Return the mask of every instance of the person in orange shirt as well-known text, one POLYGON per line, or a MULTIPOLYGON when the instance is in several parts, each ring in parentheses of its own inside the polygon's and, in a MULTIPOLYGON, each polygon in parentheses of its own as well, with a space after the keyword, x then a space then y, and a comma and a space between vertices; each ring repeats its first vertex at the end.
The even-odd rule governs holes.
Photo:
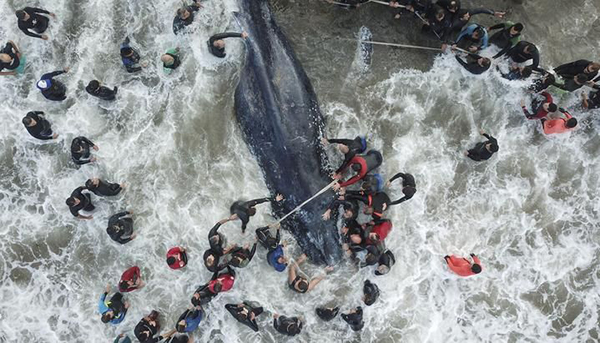
POLYGON ((562 113, 558 118, 547 119, 542 119, 542 122, 544 133, 548 135, 549 134, 564 133, 569 131, 576 127, 578 123, 576 118, 573 118, 566 110, 560 109, 562 113))
POLYGON ((479 274, 482 270, 481 263, 479 259, 475 254, 471 253, 470 255, 472 258, 474 263, 471 263, 468 259, 452 255, 450 256, 446 255, 444 258, 450 269, 455 273, 460 276, 465 277, 474 275, 479 274))

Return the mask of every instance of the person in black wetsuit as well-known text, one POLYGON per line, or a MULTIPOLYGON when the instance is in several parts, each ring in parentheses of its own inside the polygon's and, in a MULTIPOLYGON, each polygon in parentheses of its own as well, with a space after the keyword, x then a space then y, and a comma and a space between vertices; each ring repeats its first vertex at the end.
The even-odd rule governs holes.
POLYGON ((359 331, 364 327, 363 316, 363 312, 362 307, 358 306, 357 308, 353 309, 346 313, 342 313, 341 318, 348 323, 353 331, 359 331))
POLYGON ((86 92, 91 95, 95 97, 99 98, 103 100, 115 100, 118 89, 116 86, 112 89, 101 85, 101 83, 97 80, 91 80, 86 87, 86 92))
POLYGON ((232 32, 223 32, 225 33, 216 34, 211 37, 207 43, 210 52, 215 56, 221 58, 226 58, 225 47, 225 43, 224 38, 241 38, 246 39, 249 35, 245 32, 240 33, 232 32))
POLYGON ((493 154, 497 152, 499 148, 496 139, 482 130, 480 130, 480 134, 486 137, 488 140, 484 142, 477 143, 475 147, 465 152, 466 156, 475 161, 488 160, 493 154))
POLYGON ((349 257, 357 263, 360 259, 357 258, 356 254, 360 252, 365 250, 367 246, 362 226, 355 220, 351 220, 344 224, 341 230, 342 243, 342 248, 348 257, 349 257))
POLYGON ((322 216, 323 220, 329 220, 331 217, 331 212, 338 209, 340 205, 343 206, 343 211, 342 215, 345 221, 356 219, 358 215, 359 208, 358 203, 354 200, 339 200, 339 198, 335 198, 331 203, 323 214, 322 216))
POLYGON ((123 217, 132 215, 133 211, 129 210, 118 213, 114 215, 109 218, 108 226, 106 230, 110 237, 115 241, 121 244, 125 244, 132 240, 136 237, 136 233, 134 233, 133 224, 133 219, 130 217, 123 218, 123 217))
POLYGON ((593 91, 589 93, 589 97, 584 91, 582 94, 582 106, 584 109, 591 110, 595 109, 600 108, 600 91, 593 91))
POLYGON ((165 338, 171 337, 176 331, 175 329, 170 331, 165 334, 154 337, 160 329, 160 325, 158 319, 159 313, 156 311, 152 311, 149 315, 142 318, 139 323, 135 326, 134 333, 137 339, 142 343, 156 343, 161 341, 165 338))
POLYGON ((545 72, 541 78, 538 78, 534 80, 532 84, 528 87, 528 91, 532 93, 537 93, 541 92, 545 90, 556 82, 556 79, 554 75, 548 72, 545 72))
POLYGON ((553 85, 565 91, 572 92, 586 86, 597 89, 600 89, 600 85, 598 85, 589 79, 589 75, 582 73, 575 75, 575 77, 571 79, 564 79, 564 82, 562 83, 555 82, 553 85))
POLYGON ((483 73, 489 69, 491 65, 491 60, 488 58, 473 54, 468 54, 466 57, 466 61, 457 55, 455 57, 458 62, 468 71, 473 74, 478 75, 483 73))
MULTIPOLYGON (((299 265, 305 261, 307 257, 304 253, 298 259, 293 262, 291 267, 288 270, 288 285, 290 289, 298 293, 305 293, 313 289, 319 283, 325 278, 325 275, 322 275, 315 277, 310 280, 304 276, 299 274, 299 265)), ((333 270, 333 267, 329 266, 323 270, 327 273, 333 270)))
POLYGON ((385 211, 390 207, 391 201, 388 195, 384 192, 379 192, 372 194, 362 191, 346 191, 345 195, 340 196, 339 200, 358 201, 363 203, 368 207, 364 210, 366 214, 371 214, 374 219, 380 219, 385 211))
POLYGON ((540 57, 539 51, 535 45, 529 42, 525 41, 521 41, 509 50, 506 54, 513 62, 518 63, 523 63, 529 60, 532 60, 531 68, 536 71, 543 73, 546 71, 539 67, 540 57))
POLYGON ((68 72, 69 68, 67 67, 62 70, 44 74, 36 84, 37 88, 41 90, 43 96, 47 99, 53 101, 62 101, 66 99, 66 86, 61 82, 53 79, 57 76, 68 72))
POLYGON ((116 324, 120 323, 124 320, 129 307, 129 302, 123 300, 123 295, 117 291, 108 302, 106 299, 111 289, 110 284, 109 284, 100 299, 99 305, 99 310, 101 314, 101 319, 103 323, 109 323, 116 324))
POLYGON ((361 154, 365 152, 367 148, 367 143, 365 137, 358 136, 353 139, 332 139, 322 138, 322 144, 326 146, 328 143, 338 144, 338 148, 344 155, 344 160, 341 166, 337 169, 335 173, 339 173, 346 168, 354 156, 361 154))
POLYGON ((80 136, 73 139, 71 146, 71 151, 72 159, 75 164, 81 165, 96 161, 95 157, 91 156, 90 147, 97 151, 99 150, 98 146, 91 141, 85 137, 80 136))
POLYGON ((178 68, 181 64, 181 59, 179 56, 179 48, 175 48, 173 51, 173 49, 168 51, 164 54, 161 57, 161 62, 163 62, 163 66, 164 68, 174 70, 178 68))
POLYGON ((9 75, 16 75, 19 67, 21 64, 21 52, 16 44, 12 41, 8 41, 6 45, 0 52, 0 76, 9 75), (10 70, 5 72, 4 69, 10 70))
POLYGON ((85 184, 86 189, 92 192, 98 196, 115 196, 119 194, 122 190, 124 186, 123 184, 112 183, 106 182, 98 178, 93 178, 87 180, 85 184))
POLYGON ((30 111, 22 120, 23 124, 31 136, 38 139, 43 140, 47 140, 56 139, 58 136, 58 134, 53 133, 50 123, 46 120, 44 116, 44 112, 38 111, 30 111))
POLYGON ((450 30, 450 35, 455 36, 459 34, 462 30, 469 22, 471 18, 475 15, 482 14, 486 14, 495 16, 501 18, 505 15, 505 12, 495 11, 490 9, 482 8, 477 8, 473 9, 460 9, 454 13, 452 22, 452 26, 450 30))
POLYGON ((339 312, 339 307, 318 307, 316 310, 318 317, 325 321, 330 321, 336 317, 339 312))
POLYGON ((257 242, 255 242, 250 250, 249 244, 244 245, 244 247, 237 247, 232 250, 230 258, 228 264, 231 266, 238 268, 243 268, 247 266, 252 259, 256 251, 257 242))
POLYGON ((524 28, 523 24, 519 23, 514 24, 510 23, 501 23, 496 25, 488 27, 488 32, 494 30, 502 29, 494 34, 489 38, 489 43, 497 46, 500 50, 497 54, 492 57, 495 59, 502 56, 508 52, 511 48, 517 44, 520 39, 521 34, 524 28))
POLYGON ((600 63, 593 62, 588 60, 578 60, 573 62, 564 64, 559 66, 553 69, 557 75, 564 79, 571 79, 575 78, 579 74, 585 74, 589 80, 593 81, 598 75, 600 68, 600 63))
POLYGON ((380 255, 378 263, 379 264, 376 270, 375 271, 375 275, 379 276, 387 274, 391 269, 391 268, 395 263, 395 257, 391 251, 390 250, 386 250, 380 255))
POLYGON ((532 74, 532 70, 531 66, 520 67, 518 66, 510 66, 509 69, 509 73, 505 74, 500 70, 499 66, 496 66, 497 71, 501 74, 503 78, 510 80, 523 80, 529 78, 532 74))
POLYGON ((370 281, 371 280, 365 280, 363 288, 363 294, 364 292, 363 301, 367 306, 370 306, 375 303, 375 301, 379 298, 380 292, 378 286, 370 281))
POLYGON ((183 8, 178 9, 176 16, 173 21, 173 31, 176 35, 183 31, 186 27, 192 24, 194 19, 195 13, 202 7, 199 0, 194 0, 194 3, 192 5, 181 7, 183 8))
POLYGON ((263 313, 263 309, 260 305, 246 301, 241 302, 243 303, 237 304, 226 304, 225 307, 230 314, 239 322, 247 326, 254 331, 258 333, 259 329, 256 321, 256 317, 263 313))
POLYGON ((230 207, 231 220, 240 219, 242 222, 242 233, 245 233, 246 228, 249 221, 250 217, 255 215, 256 211, 255 206, 268 201, 272 201, 279 202, 284 199, 282 195, 277 194, 275 198, 262 198, 249 201, 245 201, 239 200, 233 203, 230 207))
POLYGON ((16 15, 18 19, 18 25, 19 29, 27 35, 32 37, 39 38, 45 40, 49 39, 47 35, 43 34, 46 30, 50 20, 46 17, 39 14, 47 14, 54 18, 55 18, 55 14, 42 9, 31 7, 25 7, 24 9, 16 11, 16 15))
POLYGON ((445 9, 436 4, 429 13, 428 12, 426 17, 428 24, 424 24, 422 28, 423 33, 433 32, 435 36, 439 38, 443 43, 450 39, 453 22, 451 17, 445 9))
POLYGON ((399 178, 402 178, 402 191, 405 196, 401 198, 390 203, 390 206, 399 204, 412 198, 416 192, 416 184, 413 175, 406 173, 402 173, 400 172, 395 175, 386 183, 386 187, 389 187, 391 184, 393 182, 399 178))
POLYGON ((269 250, 276 249, 279 244, 281 236, 280 231, 281 227, 278 223, 276 226, 276 235, 277 236, 273 237, 270 231, 270 226, 267 226, 259 228, 255 231, 258 242, 260 242, 263 247, 269 250))
POLYGON ((67 206, 69 206, 69 209, 73 216, 82 219, 93 219, 93 216, 87 216, 79 214, 81 210, 88 212, 94 211, 95 207, 92 203, 91 196, 89 193, 83 193, 86 187, 78 187, 72 192, 70 197, 66 201, 67 206))
POLYGON ((205 252, 203 257, 204 263, 208 270, 212 272, 217 272, 225 268, 228 264, 226 260, 220 260, 232 250, 236 246, 227 247, 227 242, 225 236, 218 232, 219 228, 224 224, 233 219, 231 218, 225 218, 220 221, 209 231, 208 238, 210 246, 210 249, 205 252))
POLYGON ((297 317, 290 317, 282 316, 276 313, 273 316, 274 319, 273 324, 274 327, 278 332, 288 336, 295 336, 301 332, 303 326, 303 322, 301 318, 297 317))

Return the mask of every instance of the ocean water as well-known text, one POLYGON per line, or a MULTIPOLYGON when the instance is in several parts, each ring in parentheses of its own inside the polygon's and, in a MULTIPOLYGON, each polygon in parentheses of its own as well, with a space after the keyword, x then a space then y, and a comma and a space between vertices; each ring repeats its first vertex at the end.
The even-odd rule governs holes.
MULTIPOLYGON (((581 121, 579 130, 565 135, 545 137, 536 122, 526 120, 519 109, 525 83, 503 81, 495 71, 482 76, 467 75, 449 55, 376 46, 369 73, 362 73, 356 60, 356 35, 363 24, 372 31, 374 40, 432 46, 438 43, 420 36, 418 20, 408 17, 396 21, 387 7, 371 3, 351 12, 315 0, 277 0, 272 3, 277 20, 287 34, 314 85, 328 124, 327 136, 351 137, 364 133, 386 159, 381 170, 388 178, 400 170, 416 176, 418 192, 413 199, 387 212, 395 227, 386 242, 398 260, 389 275, 378 277, 343 262, 311 293, 299 296, 286 288, 286 273, 276 273, 267 265, 262 247, 249 267, 239 271, 234 289, 217 297, 206 309, 207 316, 193 336, 197 342, 598 342, 599 287, 598 182, 600 141, 598 111, 583 112, 579 106, 579 92, 559 97, 560 103, 581 121), (344 311, 361 303, 362 283, 367 277, 379 285, 382 295, 378 302, 364 310, 365 329, 354 334, 340 318, 326 324, 315 317, 314 307, 337 303, 344 311), (261 332, 255 333, 236 322, 225 310, 223 305, 247 299, 260 302, 268 312, 258 317, 261 332), (479 254, 485 272, 467 280, 453 276, 443 262, 444 254, 479 254), (462 154, 480 139, 478 129, 483 128, 499 139, 500 151, 486 163, 474 163, 462 154), (291 340, 272 330, 271 312, 305 316, 304 332, 291 340)), ((268 195, 261 172, 241 137, 233 111, 233 95, 244 54, 243 42, 228 42, 228 59, 220 60, 206 52, 206 41, 213 33, 238 29, 230 14, 236 7, 235 1, 206 1, 198 14, 192 35, 174 36, 170 27, 179 1, 77 1, 59 0, 38 5, 56 13, 46 42, 25 36, 17 29, 13 11, 31 3, 4 0, 0 5, 0 35, 18 43, 30 62, 23 77, 0 79, 0 229, 0 342, 111 342, 117 333, 128 332, 153 308, 162 313, 162 327, 169 330, 186 307, 195 288, 211 278, 201 261, 209 228, 227 215, 230 203, 240 198, 250 199, 268 195), (101 323, 96 303, 107 283, 116 284, 123 270, 138 264, 147 287, 125 295, 132 305, 124 322, 115 327, 101 323), (72 190, 94 176, 129 185, 118 198, 93 198, 97 209, 91 222, 73 219, 64 202, 72 190), (105 231, 109 216, 123 209, 133 209, 138 238, 122 247, 109 239, 105 231), (72 71, 58 78, 68 86, 68 100, 60 104, 46 101, 33 84, 41 74, 70 66, 72 71), (60 136, 58 141, 41 143, 28 136, 20 121, 29 110, 43 110, 60 136), (71 138, 83 134, 99 145, 98 163, 74 167, 68 154, 71 138), (117 47, 127 34, 150 66, 140 74, 127 74, 121 65, 117 47), (90 98, 83 88, 93 77, 119 87, 119 100, 110 104, 90 98), (183 270, 173 271, 164 263, 167 249, 178 244, 189 248, 190 264, 183 270), (183 65, 169 77, 160 68, 159 55, 177 45, 183 52, 183 65)), ((597 59, 600 0, 528 1, 464 1, 466 7, 512 8, 507 18, 525 23, 524 38, 539 45, 544 68, 579 59, 597 59)), ((242 235, 238 223, 228 223, 221 229, 232 243, 252 242, 251 234, 242 235)), ((260 206, 249 228, 272 221, 268 204, 260 206)), ((290 257, 301 253, 290 235, 284 233, 290 257)), ((302 269, 311 276, 321 272, 322 266, 306 265, 302 269)), ((499 19, 479 15, 471 21, 492 24, 499 19)), ((393 198, 401 193, 397 186, 389 191, 393 198)))

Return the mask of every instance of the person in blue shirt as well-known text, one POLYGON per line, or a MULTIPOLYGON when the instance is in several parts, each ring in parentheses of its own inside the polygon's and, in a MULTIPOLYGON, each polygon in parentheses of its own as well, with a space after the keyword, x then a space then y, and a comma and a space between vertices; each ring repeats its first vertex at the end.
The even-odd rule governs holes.
POLYGON ((454 43, 453 47, 457 47, 468 51, 473 53, 488 47, 488 43, 489 39, 487 31, 483 26, 476 24, 471 24, 462 30, 454 43))
POLYGON ((284 244, 280 244, 274 249, 270 250, 267 254, 267 259, 269 264, 278 272, 282 272, 286 269, 288 260, 285 256, 283 249, 285 246, 285 241, 284 244))
POLYGON ((126 69, 128 73, 133 73, 141 71, 143 67, 147 66, 145 62, 140 63, 140 56, 138 52, 130 46, 130 40, 128 36, 120 46, 120 55, 122 59, 122 62, 126 69))
POLYGON ((114 325, 121 323, 125 318, 127 311, 129 307, 129 303, 123 300, 122 294, 118 292, 113 295, 110 300, 107 301, 106 299, 111 289, 110 285, 107 285, 105 292, 101 296, 99 301, 98 306, 99 311, 102 316, 101 319, 103 323, 110 323, 114 325))
POLYGON ((280 244, 280 224, 277 224, 274 226, 277 230, 276 237, 273 237, 270 231, 270 226, 261 227, 256 230, 257 239, 261 244, 264 248, 268 249, 267 258, 268 263, 278 272, 282 272, 286 269, 287 265, 287 259, 284 255, 283 247, 285 247, 285 242, 282 244, 280 244))
POLYGON ((201 305, 196 306, 186 310, 179 318, 176 327, 177 332, 182 333, 187 332, 191 332, 197 329, 204 316, 204 311, 201 305))

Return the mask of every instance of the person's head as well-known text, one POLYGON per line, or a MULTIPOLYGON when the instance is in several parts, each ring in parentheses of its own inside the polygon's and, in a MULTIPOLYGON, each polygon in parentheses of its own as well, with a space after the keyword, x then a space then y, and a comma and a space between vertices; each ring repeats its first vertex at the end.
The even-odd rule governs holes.
POLYGON ((543 106, 546 111, 550 113, 553 113, 557 111, 558 109, 557 105, 553 103, 545 103, 543 106))
POLYGON ((486 147, 488 151, 493 153, 497 152, 499 148, 497 144, 495 143, 488 143, 487 142, 486 147))
POLYGON ((476 274, 480 273, 482 270, 481 266, 478 264, 473 264, 471 267, 471 271, 476 274))
POLYGON ((278 256, 277 263, 284 265, 288 265, 285 263, 287 262, 285 257, 284 256, 280 256, 279 258, 278 256))
POLYGON ((191 15, 187 8, 181 8, 177 11, 179 18, 186 20, 191 15))
POLYGON ((120 53, 121 57, 130 57, 134 54, 134 50, 130 47, 123 47, 122 49, 121 47, 120 53))
POLYGON ((448 7, 448 10, 453 13, 455 13, 460 7, 460 2, 458 0, 454 0, 452 1, 451 1, 448 7))
POLYGON ((31 127, 37 124, 35 120, 32 118, 27 116, 22 119, 23 124, 28 127, 31 127))
POLYGON ((491 60, 488 58, 483 57, 478 59, 478 64, 483 67, 489 67, 491 64, 491 60))
POLYGON ((445 10, 443 8, 439 7, 436 12, 436 13, 435 17, 438 22, 441 22, 445 17, 445 10))
POLYGON ((355 244, 360 244, 362 243, 362 239, 360 235, 358 234, 353 234, 351 235, 350 236, 350 241, 355 244))
POLYGON ((307 280, 303 279, 301 279, 295 284, 295 288, 299 291, 302 292, 306 292, 308 289, 309 284, 307 280))
POLYGON ((350 207, 348 208, 344 207, 344 211, 343 216, 345 219, 350 219, 354 217, 355 213, 354 214, 354 209, 350 207))
POLYGON ((523 24, 519 23, 517 23, 510 27, 510 28, 509 32, 511 36, 515 36, 521 33, 524 28, 523 24))
POLYGON ((157 310, 152 310, 150 314, 149 313, 148 317, 151 321, 155 321, 157 320, 159 316, 159 312, 155 311, 157 310))
POLYGON ((534 48, 533 44, 530 43, 526 45, 525 46, 523 50, 526 54, 529 54, 533 52, 533 48, 534 48))
POLYGON ((177 332, 181 333, 185 332, 186 327, 186 323, 185 320, 182 320, 177 323, 177 327, 176 328, 177 332))
POLYGON ((66 204, 70 207, 72 207, 77 205, 81 202, 80 201, 78 198, 72 197, 68 197, 70 198, 66 199, 66 204))
POLYGON ((364 303, 368 306, 370 306, 375 303, 375 302, 377 299, 377 295, 373 293, 365 293, 363 299, 364 303))
POLYGON ((167 263, 168 265, 172 265, 176 263, 177 261, 177 259, 173 256, 169 256, 167 259, 167 263))
POLYGON ((254 216, 256 213, 256 208, 254 207, 250 207, 248 210, 249 217, 250 216, 254 216))
POLYGON ((100 87, 100 82, 97 80, 93 80, 89 82, 87 88, 88 88, 93 91, 95 91, 99 89, 100 87))
POLYGON ((20 21, 26 21, 30 19, 30 17, 28 13, 23 10, 19 10, 15 12, 15 13, 17 17, 20 21))
POLYGON ((39 80, 36 85, 38 89, 42 90, 46 90, 46 89, 50 88, 51 84, 49 81, 50 80, 39 80))
POLYGON ((471 15, 469 11, 465 10, 460 10, 458 11, 460 20, 464 22, 468 22, 470 19, 471 15))
POLYGON ((595 73, 599 71, 600 71, 600 63, 594 62, 592 62, 585 68, 585 72, 588 73, 595 73))
POLYGON ((582 85, 589 81, 589 79, 587 75, 582 73, 575 75, 574 81, 579 85, 582 85))
POLYGON ((547 73, 543 78, 543 82, 547 84, 551 84, 555 83, 556 79, 554 75, 550 73, 547 73))
POLYGON ((381 264, 377 267, 377 268, 375 272, 376 275, 383 275, 387 274, 390 270, 390 269, 387 265, 381 264))
POLYGON ((370 232, 372 233, 369 233, 369 238, 372 242, 377 243, 380 241, 380 237, 378 233, 374 232, 370 232))
POLYGON ((85 184, 86 188, 88 188, 88 189, 97 187, 99 184, 99 180, 98 178, 94 178, 92 179, 88 179, 85 184))
POLYGON ((532 68, 531 66, 527 66, 525 67, 521 67, 520 69, 520 73, 521 77, 525 79, 530 77, 532 74, 533 69, 532 68))
POLYGON ((119 226, 118 224, 116 225, 111 226, 107 229, 113 234, 118 234, 121 230, 120 224, 119 226))
POLYGON ((221 39, 213 42, 213 46, 217 48, 218 49, 224 49, 225 47, 225 41, 221 39))
POLYGON ((349 152, 349 148, 348 146, 343 144, 339 144, 338 146, 338 150, 343 153, 345 154, 349 152))
POLYGON ((216 280, 218 281, 214 284, 213 289, 215 294, 221 292, 222 288, 222 284, 220 280, 216 280))
POLYGON ((360 164, 359 163, 356 163, 352 164, 352 169, 357 172, 361 170, 362 168, 360 164))
POLYGON ((229 262, 232 266, 237 268, 241 266, 244 260, 244 258, 240 256, 233 256, 230 260, 229 262))
POLYGON ((413 196, 416 192, 416 188, 411 186, 405 186, 407 187, 403 187, 402 191, 405 196, 413 196))
POLYGON ((475 39, 479 39, 483 37, 485 33, 483 28, 481 27, 477 27, 473 32, 472 37, 475 39))
POLYGON ((378 256, 372 253, 368 253, 366 256, 365 260, 366 264, 370 266, 371 265, 375 265, 378 261, 378 256))
POLYGON ((163 54, 161 57, 161 61, 162 61, 164 65, 171 65, 173 64, 175 60, 174 59, 171 55, 167 54, 163 54))
POLYGON ((571 118, 567 120, 566 125, 569 128, 573 128, 577 126, 578 122, 576 118, 571 118))
POLYGON ((5 53, 0 53, 0 61, 1 61, 5 63, 10 63, 12 61, 12 57, 9 55, 5 53))
POLYGON ((107 323, 111 321, 113 319, 114 315, 113 311, 111 309, 103 314, 102 315, 101 319, 103 323, 107 323))

